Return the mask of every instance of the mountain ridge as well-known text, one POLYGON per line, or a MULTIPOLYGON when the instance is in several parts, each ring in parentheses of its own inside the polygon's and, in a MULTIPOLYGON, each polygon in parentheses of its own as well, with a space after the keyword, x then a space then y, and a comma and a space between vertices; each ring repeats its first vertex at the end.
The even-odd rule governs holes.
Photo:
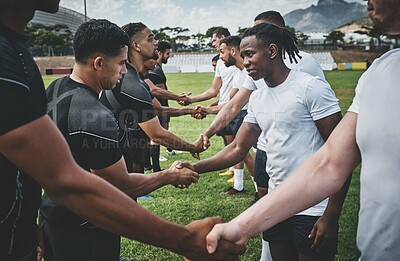
POLYGON ((305 9, 297 9, 283 16, 284 17, 286 24, 296 29, 296 31, 306 32, 328 32, 336 28, 341 25, 349 23, 359 18, 367 16, 367 11, 364 5, 355 2, 349 3, 343 0, 319 0, 317 5, 312 5, 305 9))

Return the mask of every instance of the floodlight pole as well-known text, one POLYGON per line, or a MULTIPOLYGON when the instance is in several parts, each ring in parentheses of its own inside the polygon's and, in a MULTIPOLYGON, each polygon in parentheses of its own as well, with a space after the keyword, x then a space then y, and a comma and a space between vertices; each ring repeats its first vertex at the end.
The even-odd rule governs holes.
POLYGON ((84 0, 84 9, 85 19, 85 23, 87 20, 87 11, 86 4, 86 0, 84 0))

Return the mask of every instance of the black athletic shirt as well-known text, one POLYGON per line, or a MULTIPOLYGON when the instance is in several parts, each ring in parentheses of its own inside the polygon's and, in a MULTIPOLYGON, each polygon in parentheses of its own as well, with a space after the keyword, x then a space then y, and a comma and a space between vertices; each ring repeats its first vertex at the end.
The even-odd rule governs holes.
MULTIPOLYGON (((102 104, 98 99, 97 93, 89 87, 72 80, 68 75, 51 83, 46 91, 48 103, 47 110, 48 114, 59 128, 65 138, 76 161, 81 167, 89 171, 92 169, 102 169, 110 166, 117 162, 122 156, 118 146, 118 129, 116 121, 111 111, 102 104)), ((54 203, 45 192, 42 201, 41 208, 41 212, 46 219, 51 223, 55 225, 70 226, 79 226, 87 222, 68 210, 54 203)))
MULTIPOLYGON (((23 37, 0 24, 0 136, 5 134, 45 115, 46 111, 46 99, 43 82, 40 73, 23 37)), ((37 212, 40 202, 41 188, 32 178, 25 174, 3 156, 0 153, 0 260, 15 260, 26 256, 36 250, 37 241, 35 236, 37 212)), ((45 135, 45 129, 42 134, 45 135)))
MULTIPOLYGON (((161 66, 157 63, 155 68, 154 70, 150 70, 147 76, 155 85, 160 84, 164 84, 166 90, 168 90, 167 85, 166 86, 167 79, 161 66)), ((157 96, 157 98, 162 106, 169 106, 168 101, 168 99, 162 98, 158 98, 157 96)))
POLYGON ((112 111, 119 124, 120 136, 119 135, 120 144, 124 144, 129 132, 138 129, 138 123, 149 121, 156 116, 152 103, 152 98, 149 87, 140 77, 136 70, 128 64, 126 64, 127 68, 127 72, 119 84, 112 90, 106 90, 101 93, 100 101, 112 111))

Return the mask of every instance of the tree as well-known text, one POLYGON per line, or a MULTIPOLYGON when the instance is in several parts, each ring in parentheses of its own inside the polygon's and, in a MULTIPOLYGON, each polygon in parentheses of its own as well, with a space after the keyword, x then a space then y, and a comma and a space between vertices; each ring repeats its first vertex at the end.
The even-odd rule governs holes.
POLYGON ((35 55, 41 55, 50 56, 59 55, 72 54, 72 43, 73 35, 68 26, 63 24, 59 24, 51 25, 47 26, 42 24, 36 23, 31 23, 25 28, 25 33, 28 39, 32 46, 32 50, 35 55))
POLYGON ((182 44, 185 48, 187 48, 187 44, 185 44, 190 38, 191 37, 183 34, 189 32, 189 28, 175 27, 164 27, 157 30, 153 30, 153 34, 155 35, 156 39, 166 41, 170 43, 173 49, 177 51, 177 50, 182 48, 182 44))
POLYGON ((364 25, 362 27, 363 30, 359 30, 355 31, 355 33, 362 34, 366 35, 372 38, 374 38, 378 40, 378 48, 380 48, 382 44, 382 38, 381 40, 382 33, 376 30, 372 27, 364 25))
POLYGON ((300 46, 304 46, 306 41, 310 38, 310 36, 305 34, 302 32, 298 31, 297 33, 296 31, 296 36, 298 40, 298 45, 300 46))
POLYGON ((242 27, 244 28, 239 27, 237 32, 238 36, 243 37, 244 32, 250 27, 242 27))
POLYGON ((325 42, 330 44, 334 47, 336 48, 338 45, 338 43, 343 43, 345 34, 339 31, 331 31, 328 35, 324 35, 325 39, 326 38, 325 42))
POLYGON ((191 37, 194 41, 194 44, 192 44, 192 51, 200 51, 204 48, 206 47, 206 38, 204 34, 199 33, 191 35, 191 37))
POLYGON ((223 26, 212 26, 214 27, 209 27, 211 28, 207 29, 205 36, 205 37, 210 38, 212 38, 212 36, 214 32, 215 31, 219 28, 223 26))

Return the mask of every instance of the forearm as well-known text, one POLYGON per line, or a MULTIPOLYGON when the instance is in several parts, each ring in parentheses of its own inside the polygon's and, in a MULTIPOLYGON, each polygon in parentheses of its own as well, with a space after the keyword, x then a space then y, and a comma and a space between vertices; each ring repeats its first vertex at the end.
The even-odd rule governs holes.
POLYGON ((218 114, 224 106, 226 104, 220 104, 218 105, 209 107, 205 107, 205 110, 207 114, 218 114))
POLYGON ((161 131, 157 131, 151 139, 152 140, 168 148, 171 148, 176 150, 191 151, 195 150, 196 148, 194 145, 180 138, 174 134, 168 131, 169 130, 162 129, 161 131))
POLYGON ((230 101, 222 107, 211 124, 203 133, 203 134, 209 138, 210 138, 214 135, 219 131, 228 125, 239 112, 241 108, 240 108, 234 104, 230 101))
MULTIPOLYGON (((259 201, 232 221, 234 227, 240 227, 247 238, 266 230, 301 211, 310 207, 320 202, 324 199, 338 191, 343 185, 348 177, 349 173, 348 169, 340 165, 343 163, 332 162, 332 158, 328 155, 324 155, 324 151, 319 151, 310 158, 286 180, 272 191, 265 196, 259 201)), ((343 164, 350 168, 354 169, 360 161, 352 159, 348 162, 343 164)))
POLYGON ((235 142, 233 142, 227 146, 222 150, 218 153, 211 157, 207 159, 202 160, 198 162, 193 165, 197 173, 206 173, 212 171, 219 170, 228 167, 232 166, 244 159, 248 151, 249 150, 239 148, 235 142))
POLYGON ((351 175, 349 175, 349 176, 345 183, 339 191, 333 195, 329 197, 328 205, 327 206, 323 214, 338 220, 340 216, 345 199, 351 182, 351 175))
POLYGON ((155 173, 146 175, 134 173, 130 173, 127 180, 124 184, 121 190, 132 198, 136 198, 147 194, 159 188, 172 183, 172 175, 168 175, 169 170, 165 170, 155 173))
POLYGON ((162 106, 159 108, 155 109, 157 115, 159 116, 163 116, 176 117, 191 114, 193 113, 193 109, 191 108, 176 108, 170 107, 162 106))
POLYGON ((159 98, 163 98, 171 100, 176 100, 177 102, 180 98, 180 96, 173 93, 167 90, 165 90, 161 88, 155 88, 151 90, 151 94, 156 97, 159 98))
POLYGON ((199 102, 203 101, 208 100, 217 96, 218 94, 219 93, 212 90, 214 89, 209 89, 201 94, 194 96, 191 97, 191 99, 192 103, 199 102))
POLYGON ((160 218, 143 208, 131 199, 101 179, 88 178, 84 177, 80 181, 79 187, 74 187, 64 191, 64 195, 56 195, 56 201, 82 216, 102 228, 117 234, 146 243, 166 248, 172 251, 177 252, 179 248, 181 237, 187 233, 185 228, 169 222, 160 218))

